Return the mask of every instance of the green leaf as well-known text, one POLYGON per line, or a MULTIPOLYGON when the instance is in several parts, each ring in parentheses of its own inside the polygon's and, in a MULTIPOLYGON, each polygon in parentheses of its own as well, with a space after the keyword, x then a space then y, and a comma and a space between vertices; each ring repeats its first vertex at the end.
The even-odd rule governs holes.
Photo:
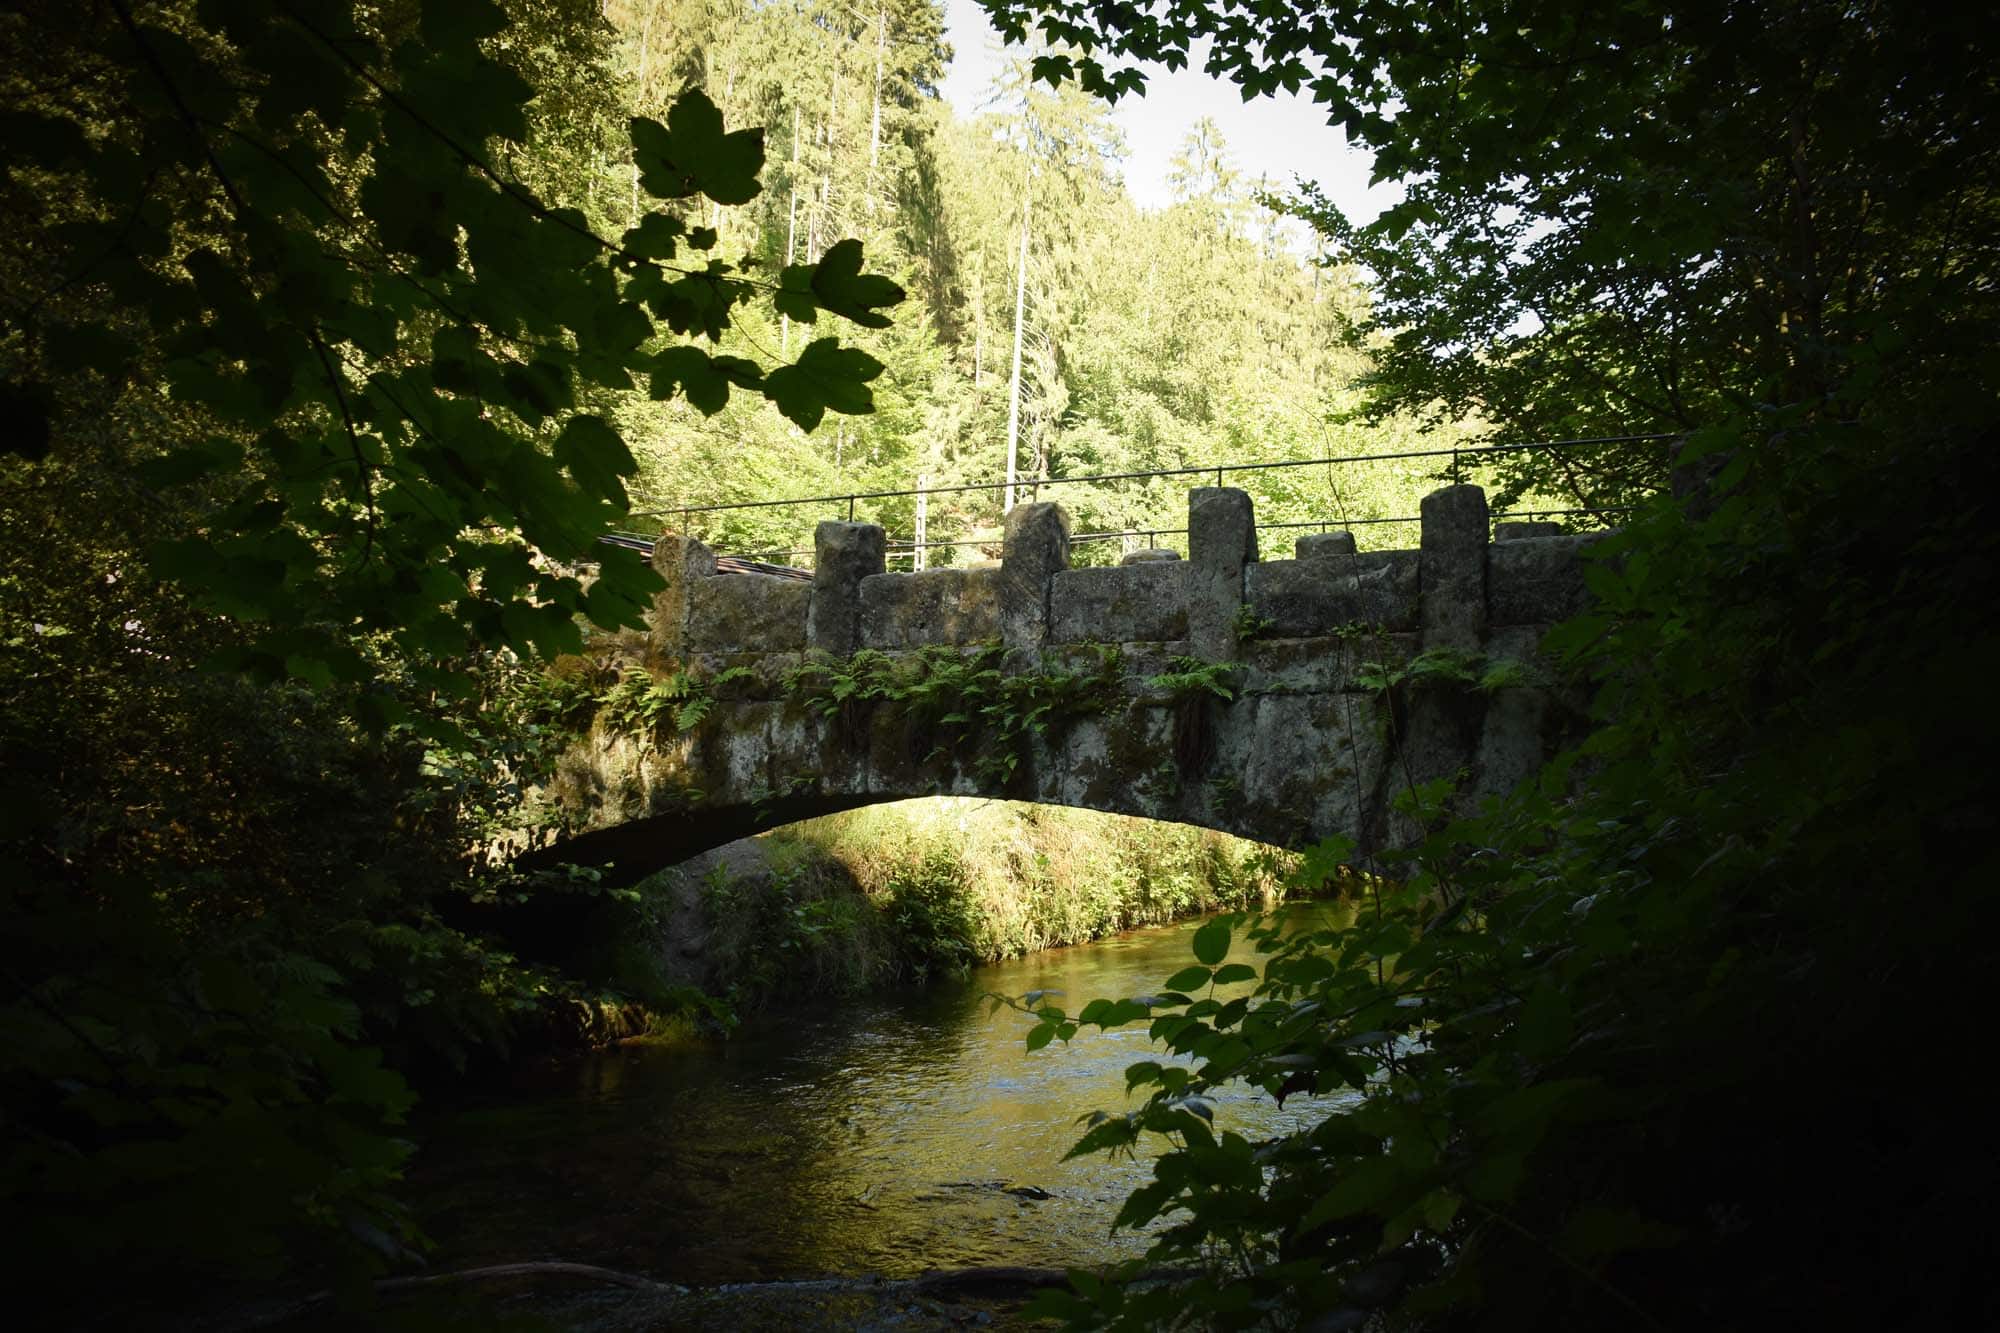
POLYGON ((1172 992, 1190 992, 1208 986, 1214 978, 1209 967, 1199 966, 1190 966, 1173 975, 1165 984, 1165 990, 1172 992))
POLYGON ((1403 1166, 1387 1155, 1359 1159, 1345 1166, 1336 1184, 1316 1201, 1300 1221, 1299 1231, 1307 1232, 1326 1222, 1370 1211, 1379 1211, 1404 1181, 1403 1166))
POLYGON ((99 325, 85 324, 49 328, 45 336, 50 363, 63 370, 94 370, 108 378, 116 378, 122 375, 136 353, 136 346, 127 338, 99 325))
POLYGON ((1235 963, 1218 968, 1213 977, 1214 983, 1219 985, 1255 979, 1257 975, 1256 969, 1249 964, 1235 963))
POLYGON ((605 351, 613 353, 629 351, 644 342, 653 332, 652 324, 642 307, 626 302, 620 302, 600 309, 593 320, 592 331, 597 341, 605 351))
POLYGON ((1510 1201, 1526 1176, 1524 1158, 1518 1154, 1500 1154, 1483 1157, 1473 1163, 1465 1170, 1462 1179, 1466 1195, 1488 1203, 1504 1203, 1510 1201))
POLYGON ((1562 1252, 1584 1263, 1594 1263, 1617 1254, 1638 1250, 1670 1247, 1680 1242, 1686 1234, 1681 1228, 1644 1219, 1630 1209, 1619 1209, 1600 1204, 1586 1204, 1567 1221, 1557 1245, 1562 1252))
POLYGON ((31 461, 38 461, 48 454, 51 436, 50 415, 53 399, 47 386, 37 383, 23 383, 0 379, 0 454, 12 453, 31 461))
POLYGON ((1546 977, 1530 993, 1520 1008, 1515 1030, 1522 1054, 1531 1061, 1540 1062, 1553 1058, 1569 1045, 1573 1028, 1567 992, 1546 977))
POLYGON ((1141 1084, 1156 1080, 1162 1072, 1162 1067, 1158 1062, 1147 1060, 1129 1065, 1125 1071, 1126 1089, 1128 1093, 1141 1084))
POLYGON ((580 414, 569 419, 556 439, 554 449, 556 460, 586 492, 615 504, 624 505, 628 499, 621 479, 637 473, 638 465, 620 436, 602 417, 592 414, 580 414))
POLYGON ((686 232, 685 223, 665 213, 651 213, 642 218, 636 226, 626 231, 621 239, 621 247, 632 255, 652 259, 672 259, 676 252, 678 238, 686 232))
POLYGON ((815 322, 819 308, 812 285, 816 269, 815 265, 792 265, 781 270, 779 288, 772 294, 772 302, 779 313, 808 324, 815 322))
POLYGON ((422 0, 420 12, 420 29, 427 44, 434 48, 475 42, 507 30, 509 21, 504 11, 490 0, 422 0))
POLYGON ((218 437, 193 446, 175 450, 163 456, 140 463, 134 470, 143 483, 157 490, 192 481, 205 476, 227 473, 241 466, 245 450, 233 441, 218 437))
POLYGON ((1217 918, 1206 923, 1195 932, 1192 944, 1193 953, 1200 962, 1213 966, 1222 962, 1229 950, 1231 939, 1231 924, 1229 918, 1217 918))
POLYGON ((643 116, 631 119, 630 132, 642 188, 657 198, 677 199, 700 193, 720 204, 739 205, 751 201, 761 189, 757 178, 765 162, 762 128, 725 132, 721 113, 702 91, 694 89, 682 94, 669 110, 666 126, 643 116))
POLYGON ((763 391, 782 413, 808 432, 816 428, 828 409, 845 414, 866 414, 874 411, 874 399, 866 384, 882 374, 883 364, 858 349, 840 347, 836 338, 828 337, 811 342, 794 365, 777 367, 764 378, 763 391))
POLYGON ((671 399, 676 390, 683 392, 690 403, 706 415, 713 416, 727 404, 733 375, 724 373, 717 361, 697 347, 683 344, 666 348, 653 358, 650 396, 657 400, 671 399))
POLYGON ((820 306, 864 327, 885 329, 892 321, 877 312, 880 308, 900 303, 906 295, 901 287, 886 277, 862 274, 863 252, 859 240, 845 239, 828 249, 811 272, 810 289, 820 306))

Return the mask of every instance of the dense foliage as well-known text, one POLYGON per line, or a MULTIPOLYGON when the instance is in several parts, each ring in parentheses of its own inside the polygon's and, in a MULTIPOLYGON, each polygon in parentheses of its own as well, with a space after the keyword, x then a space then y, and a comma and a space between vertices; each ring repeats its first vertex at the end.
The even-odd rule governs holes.
MULTIPOLYGON (((1651 499, 1590 572, 1598 606, 1548 642, 1595 693, 1596 736, 1510 800, 1454 818, 1446 787, 1403 793, 1428 835, 1382 861, 1355 931, 1297 940, 1239 919, 1196 937, 1196 962, 1150 997, 1042 1010, 1033 1043, 1138 1020, 1182 1059, 1133 1065, 1139 1110, 1095 1117, 1079 1151, 1160 1147, 1154 1181, 1127 1202, 1123 1224, 1162 1224, 1151 1258, 1197 1269, 1192 1280, 1129 1287, 1085 1276, 1046 1307, 1082 1326, 1913 1328, 1991 1323, 1991 1232, 1978 1220, 1996 1175, 1964 1027, 1985 1021, 1995 827, 1976 783, 1996 738, 1978 698, 1995 665, 1993 291, 1992 21, 1841 4, 1424 5, 1072 4, 992 3, 1017 34, 1030 19, 1074 48, 1037 68, 1108 92, 1142 85, 1103 55, 1205 59, 1252 90, 1307 86, 1408 192, 1407 202, 1366 227, 1326 220, 1381 283, 1357 335, 1381 339, 1373 400, 1568 432, 1637 424, 1686 429, 1677 497, 1651 499), (1233 1079, 1326 1107, 1295 1133, 1252 1144, 1215 1121, 1207 1091, 1233 1079)), ((1668 454, 1609 447, 1594 462, 1586 493, 1607 494, 1660 477, 1668 454)))
MULTIPOLYGON (((1198 962, 1139 1003, 1044 1009, 1035 1041, 1090 1023, 1140 1022, 1173 1053, 1131 1067, 1142 1108, 1097 1119, 1078 1150, 1160 1149, 1154 1182, 1130 1198, 1122 1224, 1169 1223, 1151 1257, 1200 1267, 1203 1281, 1126 1294, 1109 1285, 1067 1311, 1079 1324, 1245 1326, 1381 1313, 1424 1327, 1923 1327, 1981 1323, 1988 1238, 1976 1219, 1995 1174, 1961 1031, 1934 1016, 1984 1013, 1978 982, 1996 960, 1983 894, 1995 871, 1992 816, 1967 780, 1997 738, 1989 721, 1964 708, 2000 649, 1985 608, 1995 591, 1991 505, 1957 503, 1947 475, 1877 465, 1827 486, 1850 466, 1845 439, 1800 458, 1782 490, 1751 487, 1705 521, 1666 506, 1626 533, 1596 577, 1601 609, 1562 630, 1556 644, 1598 684, 1598 735, 1515 799, 1469 819, 1444 819, 1442 789, 1406 793, 1432 833, 1384 859, 1352 931, 1291 939, 1274 926, 1216 925, 1194 943, 1198 962), (1291 1135, 1251 1144, 1214 1119, 1209 1090, 1238 1079, 1328 1111, 1291 1135)), ((1308 854, 1312 875, 1345 854, 1331 843, 1308 854)), ((1968 451, 1955 461, 1990 479, 1991 461, 1968 451)))
POLYGON ((579 644, 581 623, 638 624, 658 579, 635 556, 596 548, 637 465, 607 419, 609 395, 644 390, 718 410, 733 389, 754 393, 805 429, 829 411, 866 413, 880 364, 823 331, 777 365, 715 350, 741 307, 763 299, 802 323, 880 326, 901 289, 864 269, 854 240, 762 277, 719 258, 702 208, 758 195, 762 132, 730 129, 698 89, 629 124, 629 154, 649 208, 620 229, 539 191, 563 175, 566 117, 614 79, 612 34, 589 6, 524 7, 518 23, 490 4, 114 4, 96 10, 34 5, 1 15, 6 235, 0 242, 0 396, 7 410, 0 586, 4 607, 7 988, 0 1010, 8 1151, 0 1183, 19 1260, 53 1286, 108 1264, 126 1290, 172 1301, 217 1274, 272 1275, 301 1260, 353 1277, 407 1256, 419 1239, 392 1190, 409 1147, 394 1134, 411 1095, 398 1072, 458 1064, 564 997, 597 998, 469 930, 494 894, 596 893, 588 879, 524 886, 484 867, 480 846, 507 829, 542 742, 505 709, 514 662, 579 644), (587 585, 566 563, 589 555, 598 567, 587 585))
MULTIPOLYGON (((1994 326, 1996 85, 1991 15, 1828 0, 1655 0, 1600 6, 1549 0, 1490 0, 1443 9, 1420 0, 1327 0, 1307 6, 1204 0, 1113 6, 1046 0, 981 0, 1004 32, 1073 44, 1036 62, 1036 73, 1116 97, 1145 87, 1135 60, 1195 61, 1253 93, 1305 89, 1405 198, 1371 222, 1353 222, 1311 188, 1291 207, 1339 242, 1342 257, 1372 275, 1372 304, 1350 332, 1380 351, 1370 379, 1372 409, 1450 421, 1473 412, 1493 430, 1538 439, 1694 429, 1775 405, 1828 402, 1865 362, 1870 403, 1886 417, 1915 413, 1936 424, 1985 418, 1991 407, 1994 326)), ((1664 455, 1613 450, 1515 470, 1564 494, 1607 500, 1663 477, 1664 455)))

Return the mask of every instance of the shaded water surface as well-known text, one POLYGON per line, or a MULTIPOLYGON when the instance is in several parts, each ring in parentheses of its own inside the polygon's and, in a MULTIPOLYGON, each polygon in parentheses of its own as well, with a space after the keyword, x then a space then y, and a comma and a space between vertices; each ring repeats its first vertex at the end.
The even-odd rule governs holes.
MULTIPOLYGON (((1159 1057, 1142 1029, 1086 1033, 1030 1055, 1021 1040, 1030 1022, 1010 1009, 989 1015, 984 995, 1058 989, 1072 1013, 1090 998, 1145 994, 1190 961, 1191 922, 977 968, 968 978, 793 1016, 706 1048, 619 1048, 566 1071, 551 1085, 434 1115, 418 1128, 426 1148, 412 1182, 441 1267, 542 1258, 583 1260, 693 1284, 842 1273, 910 1276, 932 1268, 993 1264, 1063 1265, 1136 1252, 1144 1243, 1108 1227, 1124 1196, 1150 1178, 1150 1161, 1059 1160, 1080 1133, 1079 1114, 1127 1107, 1122 1070, 1134 1060, 1159 1057)), ((1218 1117, 1254 1139, 1326 1111, 1302 1097, 1282 1111, 1260 1092, 1225 1100, 1218 1117)), ((1314 904, 1285 909, 1300 927, 1326 921, 1334 909, 1314 904)))

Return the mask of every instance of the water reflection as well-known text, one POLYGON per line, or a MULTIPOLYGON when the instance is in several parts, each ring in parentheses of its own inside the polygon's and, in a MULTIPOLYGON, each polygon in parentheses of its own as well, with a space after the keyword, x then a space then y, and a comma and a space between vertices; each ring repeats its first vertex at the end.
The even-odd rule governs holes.
MULTIPOLYGON (((1135 1252, 1143 1242, 1108 1232, 1122 1198, 1151 1177, 1149 1161, 1059 1160, 1078 1135, 1079 1113, 1125 1106, 1123 1069, 1137 1059, 1159 1057, 1141 1030, 1081 1033, 1070 1045, 1029 1054, 1021 1041, 1029 1021, 1008 1009, 989 1016, 983 995, 1059 989, 1072 1011, 1090 997, 1144 994, 1188 961, 1188 923, 981 968, 964 981, 797 1017, 705 1050, 627 1048, 581 1063, 561 1086, 451 1113, 424 1127, 425 1155, 413 1180, 444 1266, 550 1257, 584 1260, 699 1283, 837 1273, 915 1274, 929 1268, 991 1263, 1057 1265, 1135 1252)), ((1264 1094, 1239 1094, 1218 1106, 1218 1117, 1256 1138, 1325 1112, 1301 1097, 1282 1111, 1264 1094)), ((1333 908, 1313 905, 1289 909, 1302 925, 1321 922, 1333 908)))

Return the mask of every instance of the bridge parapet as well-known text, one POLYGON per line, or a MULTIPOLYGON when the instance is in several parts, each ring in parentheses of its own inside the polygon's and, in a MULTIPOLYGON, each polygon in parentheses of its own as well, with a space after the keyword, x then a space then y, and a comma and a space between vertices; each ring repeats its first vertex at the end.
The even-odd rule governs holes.
POLYGON ((1507 524, 1493 541, 1483 492, 1455 485, 1425 499, 1419 550, 1358 552, 1347 533, 1309 534, 1291 559, 1261 560, 1251 498, 1239 489, 1201 488, 1190 495, 1188 560, 1153 558, 1109 567, 1069 568, 1069 520, 1057 504, 1019 505, 1010 515, 998 567, 886 573, 883 530, 868 524, 821 523, 812 582, 754 573, 717 573, 713 554, 690 538, 661 538, 653 561, 668 583, 657 602, 648 656, 713 679, 733 667, 706 721, 663 744, 596 732, 566 760, 565 799, 597 832, 572 842, 586 860, 659 865, 756 828, 858 804, 929 794, 990 794, 1177 820, 1287 845, 1345 832, 1368 851, 1408 837, 1390 798, 1403 784, 1453 776, 1467 802, 1512 787, 1581 728, 1578 704, 1535 659, 1542 632, 1586 605, 1582 550, 1592 539, 1507 524), (945 736, 913 736, 911 719, 883 706, 836 717, 808 706, 791 680, 799 668, 874 649, 917 670, 922 652, 992 653, 1008 675, 1053 677, 1095 670, 1107 645, 1118 649, 1119 676, 1091 712, 1027 739, 1004 781, 945 736), (1229 700, 1189 697, 1187 659, 1229 666, 1229 700), (1446 669, 1425 683, 1409 665, 1427 652, 1446 669))
POLYGON ((1420 549, 1359 552, 1349 532, 1314 533, 1299 538, 1296 559, 1260 560, 1251 498, 1240 489, 1200 488, 1190 494, 1190 557, 1073 569, 1068 564, 1068 519, 1057 504, 1018 505, 1011 515, 998 566, 887 573, 880 527, 829 521, 819 525, 812 583, 753 573, 716 573, 713 553, 692 538, 661 537, 653 561, 669 584, 656 601, 652 647, 662 659, 819 652, 842 658, 863 647, 887 652, 998 641, 1021 654, 1015 669, 1029 669, 1045 650, 1082 643, 1171 643, 1182 653, 1215 662, 1242 660, 1248 639, 1321 638, 1365 627, 1395 635, 1419 634, 1421 646, 1476 654, 1485 649, 1492 630, 1551 624, 1579 611, 1587 601, 1579 552, 1599 535, 1562 535, 1555 524, 1502 524, 1494 541, 1482 489, 1464 484, 1435 492, 1424 501, 1420 549))

